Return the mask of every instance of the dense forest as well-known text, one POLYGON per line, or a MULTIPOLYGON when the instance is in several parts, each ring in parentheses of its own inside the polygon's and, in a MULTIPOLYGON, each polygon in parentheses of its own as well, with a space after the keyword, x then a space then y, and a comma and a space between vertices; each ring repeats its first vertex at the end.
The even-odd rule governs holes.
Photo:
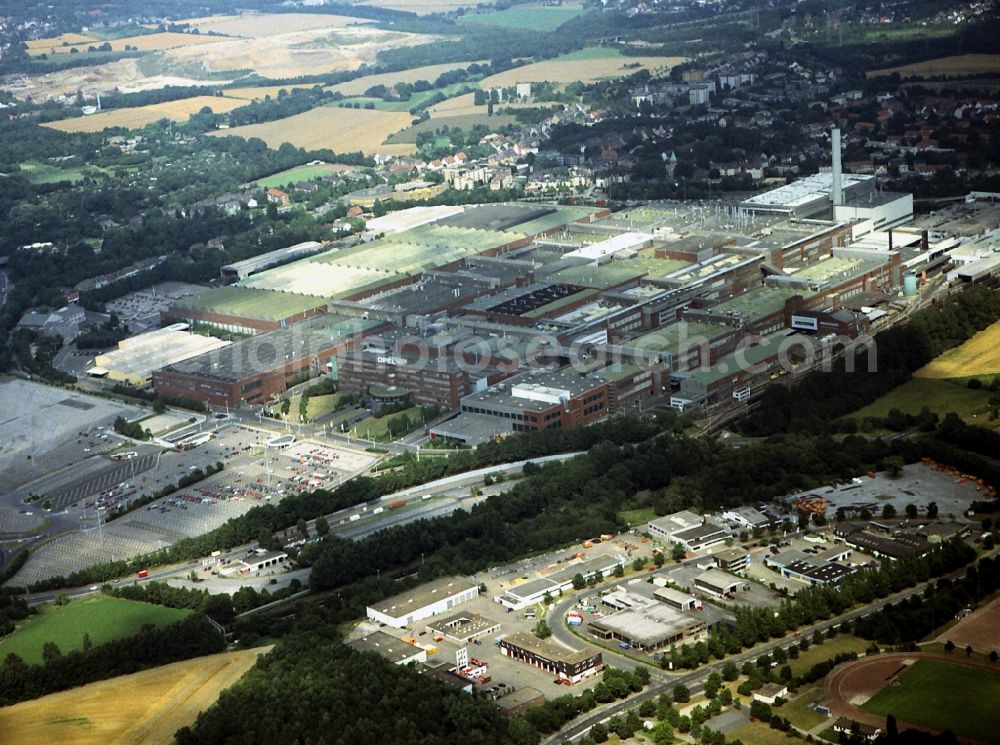
POLYGON ((198 715, 196 723, 177 732, 177 745, 272 745, 276 743, 309 743, 313 745, 369 745, 376 743, 415 745, 460 741, 485 745, 534 745, 539 739, 533 728, 520 718, 505 720, 494 705, 482 697, 469 695, 422 676, 414 668, 396 666, 375 653, 358 653, 343 644, 334 626, 316 612, 307 612, 296 634, 282 642, 233 687, 223 692, 217 704, 198 715))

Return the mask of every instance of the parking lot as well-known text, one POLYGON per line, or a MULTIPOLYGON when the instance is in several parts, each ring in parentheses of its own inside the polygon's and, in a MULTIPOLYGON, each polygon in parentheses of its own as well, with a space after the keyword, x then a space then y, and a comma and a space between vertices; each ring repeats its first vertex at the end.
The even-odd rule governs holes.
POLYGON ((375 463, 376 455, 306 440, 284 450, 264 446, 274 434, 221 420, 211 439, 189 451, 165 451, 157 456, 155 467, 131 475, 132 462, 141 463, 147 456, 106 466, 114 469, 114 479, 108 473, 88 474, 86 484, 125 483, 109 497, 78 498, 65 513, 82 530, 61 536, 37 548, 13 583, 23 586, 52 575, 63 575, 102 562, 129 558, 161 548, 185 537, 193 537, 209 531, 263 503, 280 500, 284 495, 322 488, 333 488, 344 478, 375 463), (225 470, 106 523, 102 516, 115 508, 120 491, 131 497, 149 495, 177 482, 181 477, 219 462, 225 463, 225 470))
POLYGON ((106 307, 108 313, 114 312, 124 324, 128 325, 133 334, 159 327, 161 312, 166 310, 178 300, 198 295, 205 292, 210 288, 178 282, 163 282, 146 289, 130 293, 108 303, 106 307))

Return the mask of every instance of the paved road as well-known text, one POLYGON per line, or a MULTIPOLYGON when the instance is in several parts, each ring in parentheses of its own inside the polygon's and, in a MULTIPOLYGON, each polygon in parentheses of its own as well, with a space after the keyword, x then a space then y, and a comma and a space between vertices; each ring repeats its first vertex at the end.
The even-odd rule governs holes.
POLYGON ((6 302, 10 287, 10 284, 7 276, 4 271, 0 271, 0 307, 2 307, 6 302))

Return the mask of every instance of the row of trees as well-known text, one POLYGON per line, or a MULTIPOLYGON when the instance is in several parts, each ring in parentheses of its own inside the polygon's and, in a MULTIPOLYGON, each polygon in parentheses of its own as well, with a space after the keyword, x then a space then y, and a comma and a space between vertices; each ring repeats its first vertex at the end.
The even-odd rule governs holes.
POLYGON ((63 654, 52 644, 45 655, 45 662, 40 665, 27 665, 17 654, 9 653, 0 666, 0 705, 4 706, 98 680, 131 673, 176 661, 218 652, 224 648, 224 642, 218 630, 202 614, 197 614, 159 629, 148 625, 135 635, 63 654))

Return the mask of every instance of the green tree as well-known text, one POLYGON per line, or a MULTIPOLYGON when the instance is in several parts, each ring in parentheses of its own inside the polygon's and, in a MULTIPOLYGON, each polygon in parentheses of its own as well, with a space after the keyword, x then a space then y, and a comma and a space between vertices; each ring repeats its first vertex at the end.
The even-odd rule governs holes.
POLYGON ((316 532, 319 537, 323 537, 329 533, 330 529, 329 523, 325 517, 321 516, 316 519, 314 524, 316 532))
POLYGON ((625 574, 624 566, 620 563, 616 564, 613 570, 613 576, 617 578, 622 578, 625 574))
POLYGON ((671 553, 671 557, 675 562, 679 562, 683 561, 686 557, 686 550, 683 545, 679 543, 675 543, 672 548, 671 553))
POLYGON ((574 590, 581 590, 585 588, 587 584, 586 580, 581 573, 576 573, 573 577, 572 582, 574 590))
POLYGON ((540 639, 545 639, 551 636, 552 632, 551 626, 549 624, 545 619, 540 619, 535 625, 532 632, 540 639))
POLYGON ((47 663, 53 661, 61 656, 61 651, 57 644, 51 641, 48 641, 43 644, 42 653, 43 660, 47 663))
POLYGON ((711 699, 715 699, 722 684, 722 676, 717 672, 713 671, 706 680, 704 684, 704 691, 707 698, 711 699))
POLYGON ((303 539, 309 538, 308 524, 304 518, 299 518, 296 525, 297 530, 303 539))
POLYGON ((896 514, 896 510, 894 506, 890 503, 886 503, 883 507, 881 514, 884 519, 892 519, 896 514))
POLYGON ((673 701, 679 703, 686 703, 690 701, 690 690, 683 684, 678 683, 674 687, 672 693, 673 701))

